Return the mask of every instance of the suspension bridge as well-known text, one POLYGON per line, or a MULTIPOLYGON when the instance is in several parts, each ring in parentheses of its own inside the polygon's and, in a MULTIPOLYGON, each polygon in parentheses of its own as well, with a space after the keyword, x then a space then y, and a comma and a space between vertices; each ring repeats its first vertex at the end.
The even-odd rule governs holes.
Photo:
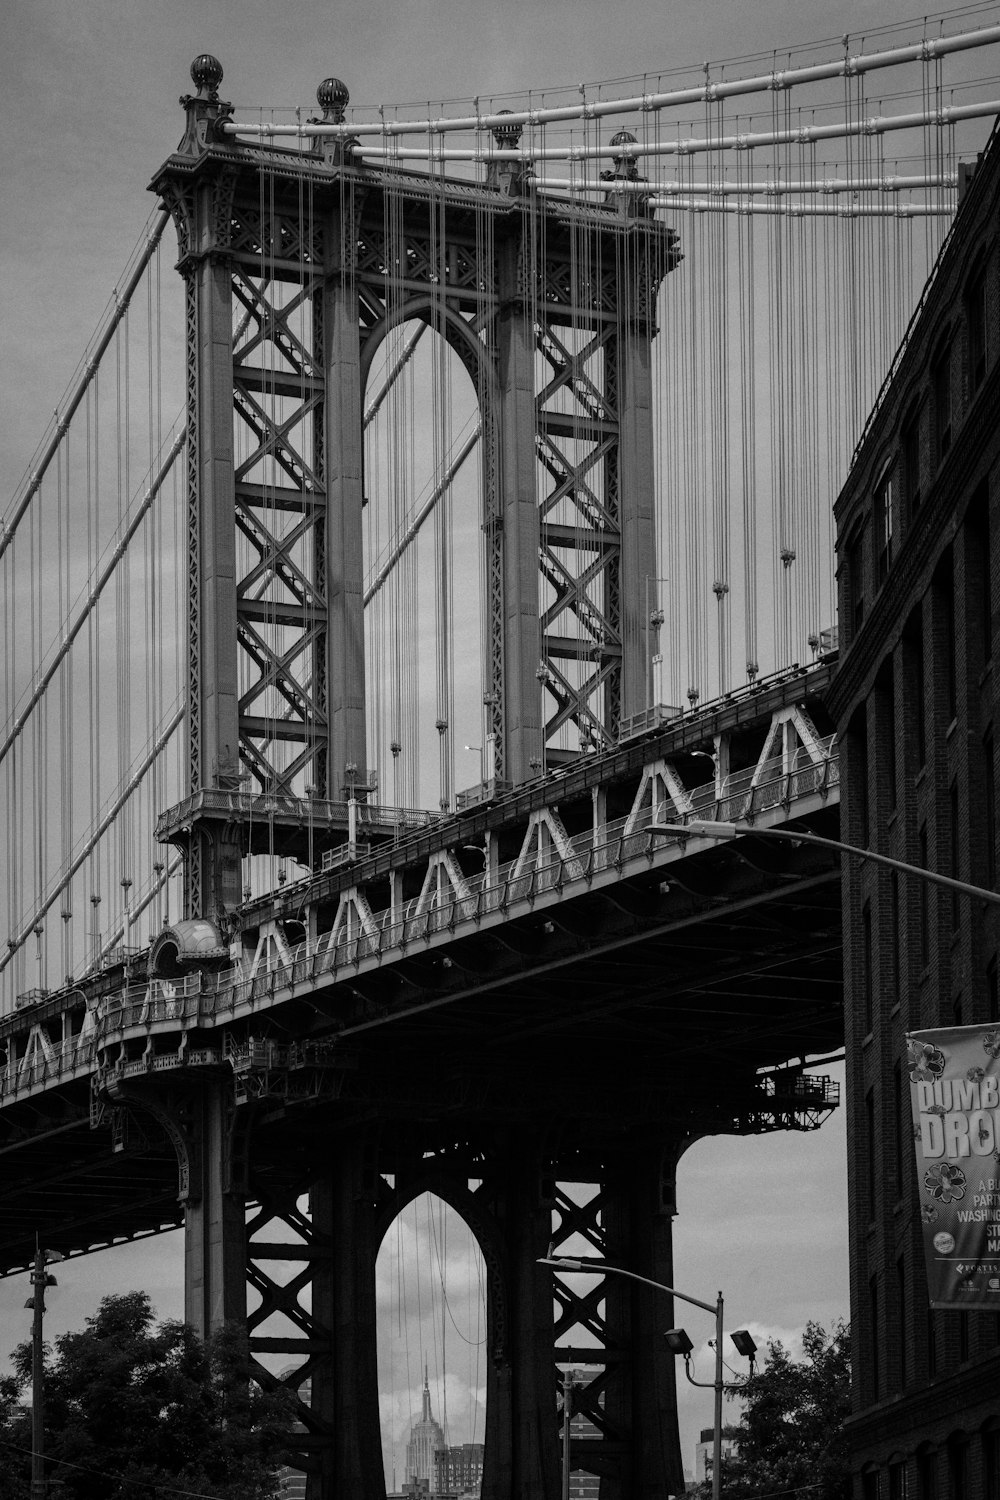
POLYGON ((831 505, 1000 103, 999 28, 970 19, 779 60, 425 109, 352 106, 344 83, 324 79, 313 112, 235 109, 213 56, 195 59, 180 144, 151 178, 157 206, 2 522, 4 950, 0 955, 0 1270, 25 1268, 37 1234, 69 1255, 184 1224, 186 1315, 205 1334, 230 1317, 246 1322, 262 1379, 284 1381, 303 1396, 297 1454, 314 1498, 384 1495, 375 1346, 374 1258, 400 1209, 431 1190, 471 1226, 487 1267, 486 1497, 556 1493, 560 1369, 587 1366, 573 1465, 598 1475, 606 1500, 681 1489, 672 1356, 652 1345, 649 1294, 538 1267, 546 1252, 603 1257, 669 1284, 675 1165, 702 1134, 815 1128, 837 1103, 837 1087, 805 1066, 841 1044, 840 869, 812 847, 674 837, 657 829, 693 817, 837 829, 838 753, 823 701, 836 656, 831 505), (167 234, 176 234, 178 277, 162 269, 167 234))

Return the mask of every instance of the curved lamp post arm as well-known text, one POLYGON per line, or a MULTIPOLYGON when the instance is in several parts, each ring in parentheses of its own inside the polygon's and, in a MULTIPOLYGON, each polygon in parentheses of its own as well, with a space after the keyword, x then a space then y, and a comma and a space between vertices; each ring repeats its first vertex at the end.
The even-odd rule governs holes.
POLYGON ((713 1314, 717 1313, 717 1304, 703 1301, 667 1285, 622 1268, 602 1262, 567 1258, 545 1257, 539 1259, 537 1263, 559 1269, 576 1271, 592 1274, 611 1274, 621 1276, 664 1292, 701 1308, 713 1314))
POLYGON ((712 1304, 684 1293, 672 1287, 617 1266, 598 1261, 590 1261, 571 1258, 546 1256, 538 1259, 537 1263, 556 1269, 595 1274, 608 1274, 620 1276, 671 1295, 714 1315, 716 1326, 715 1353, 715 1378, 711 1383, 694 1380, 689 1370, 689 1355, 685 1355, 685 1372, 690 1384, 714 1389, 713 1465, 712 1486, 712 1500, 721 1500, 721 1453, 723 1386, 723 1356, 722 1352, 724 1305, 722 1291, 718 1293, 716 1302, 712 1304))
POLYGON ((863 861, 879 864, 991 903, 1000 905, 1000 893, 869 850, 830 838, 803 831, 783 828, 766 827, 713 820, 692 819, 684 824, 649 824, 649 831, 677 838, 704 836, 726 841, 741 835, 781 839, 797 843, 806 843, 833 849, 863 861))

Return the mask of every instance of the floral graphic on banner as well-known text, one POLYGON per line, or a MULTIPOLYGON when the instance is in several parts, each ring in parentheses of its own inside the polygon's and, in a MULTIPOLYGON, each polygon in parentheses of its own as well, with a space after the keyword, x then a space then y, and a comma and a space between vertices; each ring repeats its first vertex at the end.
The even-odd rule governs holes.
POLYGON ((931 1080, 941 1076, 945 1067, 945 1056, 941 1050, 932 1045, 914 1041, 912 1038, 908 1038, 908 1064, 910 1081, 931 1080))
POLYGON ((966 1177, 961 1169, 947 1163, 939 1163, 924 1174, 924 1186, 933 1198, 943 1203, 947 1203, 964 1197, 966 1186, 966 1177))
POLYGON ((1000 1028, 980 1026, 927 1030, 906 1037, 921 1217, 932 1307, 1000 1308, 1000 1028))

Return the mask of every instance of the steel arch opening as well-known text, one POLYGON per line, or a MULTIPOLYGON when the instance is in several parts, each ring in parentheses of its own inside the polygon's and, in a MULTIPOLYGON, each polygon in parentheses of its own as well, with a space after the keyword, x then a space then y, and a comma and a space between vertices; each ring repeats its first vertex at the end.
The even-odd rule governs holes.
POLYGON ((387 1491, 398 1494, 405 1485, 427 1481, 431 1493, 477 1493, 483 1467, 487 1393, 487 1277, 483 1255, 471 1227, 455 1208, 433 1193, 423 1192, 400 1209, 381 1242, 376 1264, 378 1376, 383 1458, 387 1491))

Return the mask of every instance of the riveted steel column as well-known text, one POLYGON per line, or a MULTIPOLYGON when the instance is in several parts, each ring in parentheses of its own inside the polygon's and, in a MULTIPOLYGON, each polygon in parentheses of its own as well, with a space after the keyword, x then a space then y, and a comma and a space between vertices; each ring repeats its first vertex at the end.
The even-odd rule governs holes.
POLYGON ((500 309, 497 327, 499 387, 499 477, 503 536, 504 736, 504 777, 517 784, 537 775, 542 762, 543 740, 541 692, 537 674, 541 658, 541 635, 539 613, 539 552, 540 530, 536 490, 535 336, 527 292, 533 248, 525 222, 519 219, 513 233, 498 248, 500 271, 500 309))
POLYGON ((370 1150, 362 1137, 337 1143, 329 1170, 310 1190, 311 1217, 317 1242, 328 1248, 328 1256, 315 1264, 312 1282, 312 1312, 315 1325, 330 1332, 329 1352, 317 1364, 312 1379, 311 1406, 318 1423, 329 1436, 320 1449, 308 1481, 307 1500, 341 1500, 347 1496, 376 1500, 385 1495, 378 1396, 376 1329, 375 1264, 378 1248, 375 1235, 376 1181, 370 1150))
POLYGON ((651 357, 656 291, 664 269, 656 265, 647 231, 641 222, 627 229, 620 248, 618 297, 619 495, 621 533, 620 624, 622 642, 621 715, 626 718, 645 710, 652 701, 650 615, 657 607, 657 562, 654 496, 655 483, 651 357))
POLYGON ((246 1323, 246 1259, 245 1198, 232 1157, 232 1084, 230 1079, 207 1080, 192 1102, 187 1131, 190 1159, 190 1180, 185 1211, 184 1239, 185 1253, 185 1318, 203 1339, 231 1320, 246 1323))
POLYGON ((506 1282, 506 1335, 502 1352, 495 1361, 488 1387, 482 1500, 549 1500, 558 1493, 559 1452, 555 1419, 555 1393, 552 1354, 552 1294, 550 1273, 537 1262, 546 1255, 551 1234, 551 1209, 540 1198, 541 1171, 536 1143, 514 1131, 500 1149, 503 1158, 497 1174, 501 1187, 497 1216, 506 1282))
POLYGON ((327 500, 327 564, 329 753, 325 796, 340 798, 347 764, 357 768, 351 777, 364 781, 366 772, 365 671, 362 532, 363 486, 363 434, 358 297, 354 277, 356 205, 352 188, 345 188, 327 223, 329 263, 323 291, 324 365, 326 385, 324 436, 324 466, 327 500))
MULTIPOLYGON (((661 1334, 673 1325, 673 1301, 668 1295, 620 1277, 606 1277, 607 1334, 625 1359, 620 1379, 609 1383, 606 1412, 623 1439, 619 1463, 605 1472, 601 1493, 611 1500, 659 1500, 663 1495, 683 1492, 683 1474, 676 1409, 675 1362, 661 1334)), ((651 1148, 611 1158, 605 1186, 606 1257, 610 1263, 667 1286, 673 1286, 672 1234, 674 1151, 651 1148)))

